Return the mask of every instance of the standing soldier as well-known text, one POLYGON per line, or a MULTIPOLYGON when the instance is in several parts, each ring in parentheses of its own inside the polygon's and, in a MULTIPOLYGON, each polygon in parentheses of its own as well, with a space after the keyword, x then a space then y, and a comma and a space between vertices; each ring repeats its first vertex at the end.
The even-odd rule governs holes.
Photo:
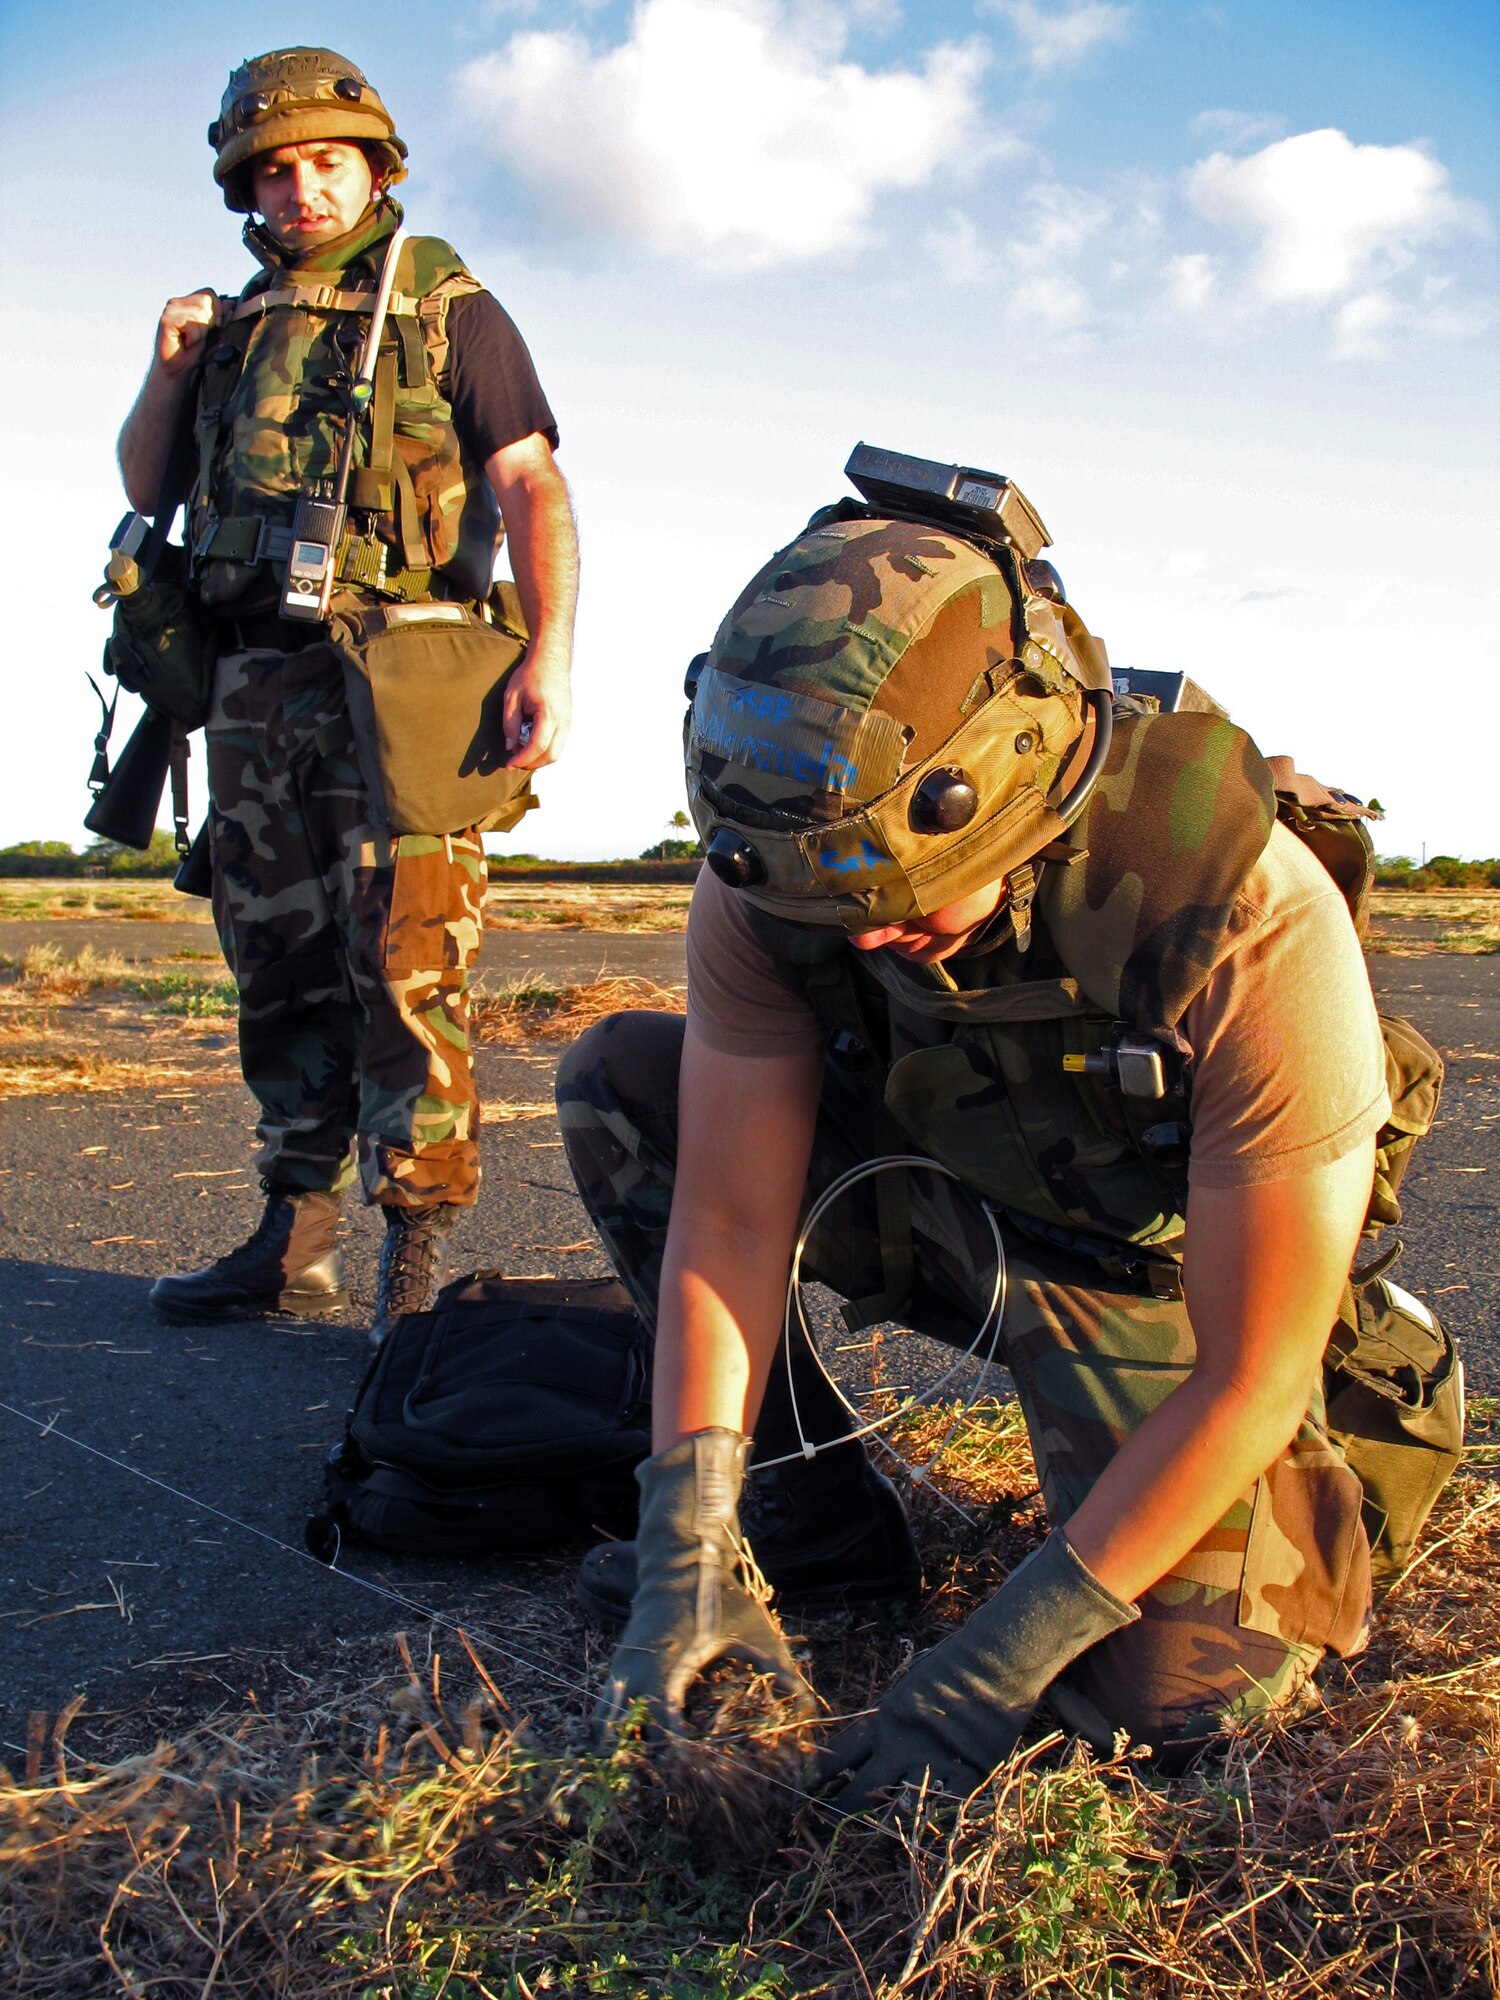
MULTIPOLYGON (((1174 712, 1115 696, 1103 649, 1064 598, 1036 519, 1003 480, 868 454, 870 501, 827 508, 746 586, 695 677, 687 740, 689 800, 708 855, 689 917, 687 1017, 615 1015, 576 1043, 559 1072, 559 1114, 580 1194, 655 1335, 654 1454, 642 1467, 639 1539, 593 1551, 579 1579, 585 1604, 626 1624, 600 1710, 609 1723, 639 1700, 671 1727, 696 1676, 722 1656, 752 1663, 798 1694, 797 1669, 744 1561, 746 1546, 780 1599, 909 1593, 917 1564, 896 1496, 848 1436, 851 1420, 805 1343, 777 1353, 798 1216, 844 1172, 886 1156, 914 1156, 852 1185, 813 1230, 803 1269, 852 1301, 854 1326, 895 1318, 963 1346, 993 1297, 995 1217, 1009 1262, 999 1340, 1029 1427, 1052 1533, 965 1624, 916 1661, 827 1759, 851 1808, 906 1780, 970 1791, 1005 1757, 1044 1690, 1067 1722, 1106 1749, 1117 1727, 1155 1746, 1193 1742, 1230 1720, 1294 1702, 1326 1649, 1349 1655, 1364 1642, 1373 1581, 1360 1481, 1329 1432, 1320 1373, 1332 1329, 1432 1342, 1453 1412, 1459 1378, 1432 1316, 1383 1278, 1348 1279, 1366 1216, 1392 1220, 1393 1140, 1431 1115, 1437 1058, 1408 1030, 1390 1073, 1354 926, 1331 873, 1277 816, 1301 817, 1331 855, 1368 854, 1352 801, 1289 783, 1207 699, 1174 712)), ((1395 1451, 1406 1543, 1453 1458, 1395 1451)))
POLYGON ((151 1301, 167 1318, 199 1322, 277 1311, 326 1314, 347 1303, 336 1233, 342 1192, 356 1174, 386 1220, 372 1339, 379 1343, 395 1314, 430 1304, 451 1219, 478 1196, 477 1108, 468 1038, 467 976, 480 941, 486 866, 478 827, 439 837, 383 831, 354 753, 341 671, 323 625, 278 616, 299 492, 334 475, 347 425, 358 425, 350 522, 334 555, 336 608, 488 599, 499 541, 506 532, 530 648, 508 682, 503 716, 507 767, 520 775, 557 760, 566 736, 578 552, 567 487, 552 458, 559 433, 517 328, 444 241, 404 237, 384 270, 402 214, 392 197, 407 151, 383 102, 355 65, 327 49, 291 48, 246 61, 233 73, 209 137, 226 206, 248 216, 243 238, 262 267, 236 301, 206 289, 167 302, 144 385, 119 439, 124 484, 133 506, 150 511, 187 428, 195 466, 187 516, 193 592, 215 627, 219 658, 206 733, 216 925, 238 987, 242 1071, 256 1097, 265 1211, 251 1238, 201 1271, 158 1280, 151 1301), (350 387, 382 275, 394 286, 371 403, 350 387))

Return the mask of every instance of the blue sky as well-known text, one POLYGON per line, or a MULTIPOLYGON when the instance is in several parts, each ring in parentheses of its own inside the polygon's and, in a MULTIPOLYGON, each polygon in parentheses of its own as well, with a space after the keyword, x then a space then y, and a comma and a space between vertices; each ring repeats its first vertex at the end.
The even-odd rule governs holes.
POLYGON ((516 840, 560 856, 638 851, 679 804, 680 677, 744 579, 828 497, 856 438, 1010 473, 1042 511, 1075 602, 1121 664, 1187 667, 1273 752, 1386 803, 1385 851, 1500 852, 1489 745, 1497 721, 1495 538, 1499 10, 1491 4, 1165 4, 1165 0, 641 0, 633 6, 495 0, 420 22, 408 6, 257 8, 164 0, 122 32, 118 7, 11 3, 0 18, 0 152, 9 251, 0 308, 11 387, 3 418, 8 720, 0 745, 0 839, 79 836, 102 617, 88 601, 121 500, 111 452, 165 297, 207 282, 235 290, 251 268, 210 178, 204 131, 234 60, 283 41, 328 39, 368 69, 412 148, 408 220, 454 241, 522 324, 558 415, 585 548, 574 739, 516 840))

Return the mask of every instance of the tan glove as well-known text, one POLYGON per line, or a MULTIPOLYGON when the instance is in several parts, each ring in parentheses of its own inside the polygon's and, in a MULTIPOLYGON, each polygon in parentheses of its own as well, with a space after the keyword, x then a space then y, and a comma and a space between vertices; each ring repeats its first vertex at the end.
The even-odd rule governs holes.
POLYGON ((637 1547, 638 1579, 630 1616, 613 1659, 594 1719, 600 1734, 617 1725, 634 1702, 644 1700, 657 1727, 680 1728, 684 1701, 692 1682, 717 1660, 730 1659, 775 1677, 778 1687, 807 1715, 813 1707, 810 1691, 793 1662, 775 1620, 746 1578, 759 1580, 740 1535, 737 1509, 750 1440, 738 1432, 714 1428, 695 1433, 638 1466, 636 1476, 642 1495, 637 1547))

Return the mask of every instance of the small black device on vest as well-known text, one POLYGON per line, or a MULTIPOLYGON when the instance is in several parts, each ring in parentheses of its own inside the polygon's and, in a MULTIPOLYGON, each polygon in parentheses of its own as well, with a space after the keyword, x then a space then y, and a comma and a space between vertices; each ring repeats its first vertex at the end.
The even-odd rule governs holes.
POLYGON ((953 525, 960 533, 976 531, 1010 545, 1023 559, 1035 559, 1052 540, 1034 507, 1007 477, 975 468, 935 462, 870 446, 862 441, 853 450, 844 470, 847 478, 871 504, 953 525))

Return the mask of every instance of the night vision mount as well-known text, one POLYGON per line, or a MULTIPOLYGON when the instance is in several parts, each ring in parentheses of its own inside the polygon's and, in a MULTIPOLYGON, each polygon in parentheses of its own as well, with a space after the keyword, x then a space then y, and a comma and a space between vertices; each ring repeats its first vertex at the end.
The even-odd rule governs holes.
POLYGON ((975 468, 935 462, 859 443, 845 466, 845 475, 870 504, 902 514, 915 514, 958 531, 1005 542, 1023 559, 1034 561, 1051 542, 1044 523, 1019 488, 1002 475, 975 468))

